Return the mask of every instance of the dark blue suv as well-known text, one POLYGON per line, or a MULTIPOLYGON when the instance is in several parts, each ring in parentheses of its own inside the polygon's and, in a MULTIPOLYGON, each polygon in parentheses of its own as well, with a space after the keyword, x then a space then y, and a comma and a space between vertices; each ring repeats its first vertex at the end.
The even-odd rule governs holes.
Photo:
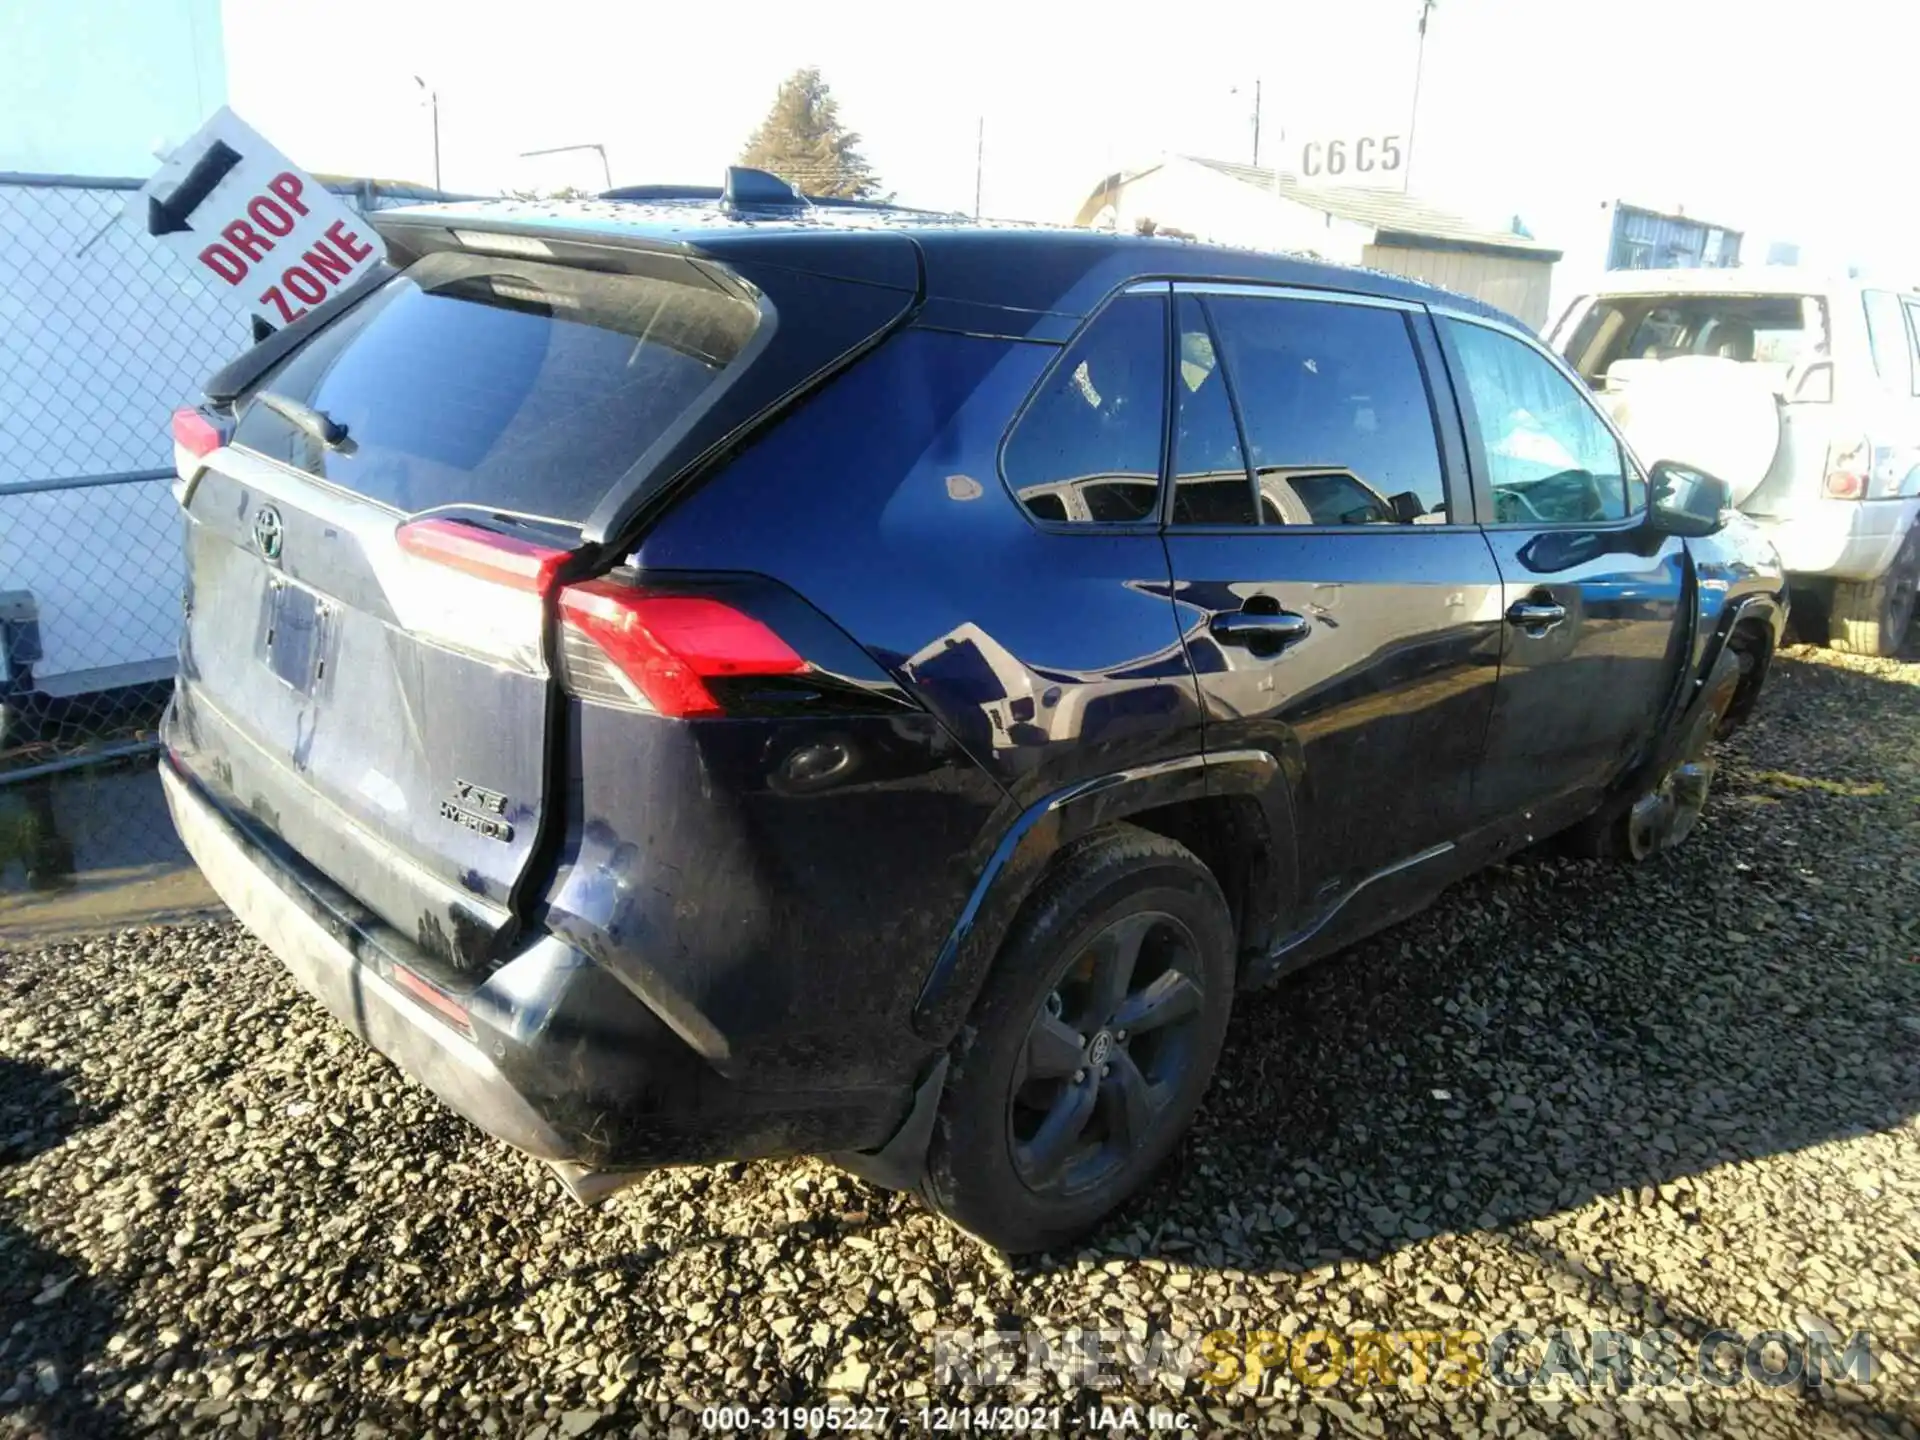
POLYGON ((162 775, 184 840, 230 906, 341 1019, 480 1126, 555 1165, 584 1199, 651 1165, 813 1152, 902 1188, 1008 1250, 1063 1242, 1129 1195, 1173 1146, 1208 1086, 1234 996, 1408 914, 1474 867, 1557 832, 1585 850, 1644 860, 1691 827, 1712 774, 1708 741, 1752 706, 1786 616, 1781 569, 1711 477, 1676 462, 1642 468, 1574 377, 1526 331, 1486 306, 1385 275, 1161 239, 975 224, 879 207, 812 205, 740 171, 723 191, 382 213, 389 268, 236 360, 175 423, 191 582, 162 775))

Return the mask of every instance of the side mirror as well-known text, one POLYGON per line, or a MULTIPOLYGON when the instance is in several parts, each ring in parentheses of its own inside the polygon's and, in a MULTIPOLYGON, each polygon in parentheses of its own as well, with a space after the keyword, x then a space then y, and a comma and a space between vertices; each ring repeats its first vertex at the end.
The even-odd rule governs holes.
POLYGON ((1410 491, 1396 493, 1387 500, 1393 520, 1400 524, 1412 524, 1424 517, 1427 513, 1424 505, 1417 493, 1410 491))
POLYGON ((1726 482, 1695 467, 1672 461, 1659 461, 1652 466, 1650 472, 1651 503, 1649 517, 1650 527, 1658 533, 1686 537, 1700 537, 1716 533, 1723 524, 1722 514, 1733 507, 1731 488, 1726 482))

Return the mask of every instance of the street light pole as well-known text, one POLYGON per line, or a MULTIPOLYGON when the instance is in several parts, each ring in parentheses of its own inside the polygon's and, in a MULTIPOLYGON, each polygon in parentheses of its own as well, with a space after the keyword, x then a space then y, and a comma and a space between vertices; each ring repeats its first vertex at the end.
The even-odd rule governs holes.
POLYGON ((610 167, 604 145, 596 141, 579 144, 559 146, 520 152, 521 159, 554 154, 591 150, 597 153, 601 161, 606 189, 612 190, 610 167))
POLYGON ((427 93, 430 101, 432 121, 433 163, 434 187, 437 192, 443 190, 441 174, 440 141, 437 102, 437 90, 427 85, 423 78, 417 75, 413 77, 420 88, 427 93))

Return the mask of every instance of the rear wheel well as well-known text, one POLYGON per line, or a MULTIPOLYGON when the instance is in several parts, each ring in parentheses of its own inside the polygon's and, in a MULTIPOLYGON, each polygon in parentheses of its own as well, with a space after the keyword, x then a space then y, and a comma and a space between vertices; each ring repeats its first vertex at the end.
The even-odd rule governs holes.
POLYGON ((1171 839, 1189 849, 1213 873, 1229 905, 1240 956, 1267 953, 1277 920, 1275 860, 1266 818, 1257 801, 1246 795, 1229 795, 1184 800, 1120 816, 1125 823, 1171 839))

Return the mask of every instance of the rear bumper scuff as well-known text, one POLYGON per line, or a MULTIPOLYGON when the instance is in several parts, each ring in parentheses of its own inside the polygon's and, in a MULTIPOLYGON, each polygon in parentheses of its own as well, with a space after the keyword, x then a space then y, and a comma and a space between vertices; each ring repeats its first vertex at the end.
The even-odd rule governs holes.
POLYGON ((304 904, 284 887, 256 851, 169 763, 160 766, 168 804, 184 844, 221 900, 344 1025, 480 1128, 537 1157, 557 1161, 575 1158, 574 1148, 544 1119, 476 1044, 422 1009, 316 916, 311 900, 304 904))
POLYGON ((554 935, 541 935, 477 984, 469 977, 453 977, 318 873, 279 853, 165 755, 159 766, 170 810, 186 847, 226 905, 344 1025, 482 1130, 569 1173, 638 1171, 663 1165, 874 1148, 894 1134, 911 1105, 912 1083, 817 1089, 782 1084, 755 1087, 747 1077, 721 1075, 626 985, 584 952, 554 935), (402 990, 392 977, 399 966, 420 975, 467 1013, 469 1034, 402 990))

